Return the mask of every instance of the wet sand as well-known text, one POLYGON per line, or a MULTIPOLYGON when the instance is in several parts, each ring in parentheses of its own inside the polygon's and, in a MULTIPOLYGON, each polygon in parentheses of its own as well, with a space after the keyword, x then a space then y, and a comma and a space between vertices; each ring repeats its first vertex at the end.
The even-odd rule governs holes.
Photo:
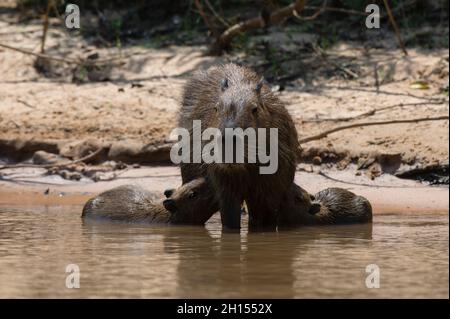
MULTIPOLYGON (((103 191, 123 184, 137 184, 162 197, 164 189, 177 187, 182 183, 178 167, 168 166, 155 166, 127 170, 112 181, 93 182, 87 178, 80 181, 69 181, 56 176, 40 176, 42 172, 36 169, 25 169, 5 177, 13 180, 0 180, 0 205, 13 205, 30 206, 43 205, 47 206, 56 205, 83 205, 86 200, 103 191)), ((363 176, 356 176, 349 170, 344 171, 330 170, 324 172, 328 177, 314 173, 297 171, 295 181, 309 192, 313 193, 328 187, 342 187, 367 198, 372 204, 375 215, 382 214, 448 214, 449 208, 449 187, 433 187, 414 181, 399 179, 391 175, 383 175, 372 181, 363 176)))

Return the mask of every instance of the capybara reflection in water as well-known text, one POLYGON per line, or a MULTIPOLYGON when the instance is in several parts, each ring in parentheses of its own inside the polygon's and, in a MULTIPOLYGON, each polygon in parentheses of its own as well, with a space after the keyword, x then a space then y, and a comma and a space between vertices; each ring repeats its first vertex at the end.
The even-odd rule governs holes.
MULTIPOLYGON (((278 130, 277 169, 274 174, 261 174, 259 168, 265 166, 259 161, 252 163, 247 160, 243 163, 220 163, 216 162, 180 163, 183 184, 194 179, 207 176, 214 190, 219 203, 223 228, 229 229, 240 229, 240 206, 245 200, 248 208, 250 229, 275 229, 283 199, 293 182, 299 147, 297 133, 292 119, 282 103, 256 73, 247 68, 233 64, 226 65, 213 67, 205 71, 196 72, 184 87, 183 100, 179 115, 178 126, 189 131, 191 140, 193 140, 194 120, 201 120, 201 131, 210 128, 219 129, 222 137, 227 135, 225 129, 253 129, 259 134, 258 129, 267 128, 265 134, 273 127, 278 130)), ((203 147, 208 141, 201 141, 203 147)), ((270 143, 266 135, 266 144, 270 143)), ((189 147, 191 153, 194 147, 189 147)))
POLYGON ((217 201, 214 200, 214 194, 210 189, 204 178, 199 178, 191 181, 176 189, 164 192, 167 198, 164 200, 155 200, 154 195, 141 187, 136 185, 128 185, 120 186, 104 192, 91 199, 85 204, 82 214, 82 218, 97 219, 126 222, 157 223, 184 224, 202 225, 218 210, 217 201))
POLYGON ((291 189, 285 199, 283 211, 278 222, 279 227, 293 227, 301 225, 322 225, 343 224, 366 223, 372 222, 372 209, 371 205, 367 199, 342 188, 328 188, 320 191, 313 196, 296 184, 292 184, 291 189))

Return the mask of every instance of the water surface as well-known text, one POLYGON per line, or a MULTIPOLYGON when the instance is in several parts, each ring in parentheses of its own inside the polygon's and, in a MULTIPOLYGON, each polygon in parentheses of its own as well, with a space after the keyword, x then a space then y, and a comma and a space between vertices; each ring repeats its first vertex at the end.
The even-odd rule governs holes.
POLYGON ((275 233, 248 233, 244 230, 239 234, 222 233, 218 216, 214 216, 206 227, 114 224, 108 223, 83 223, 80 217, 81 207, 76 206, 37 208, 0 208, 0 297, 62 298, 77 297, 191 298, 232 297, 280 298, 357 297, 432 297, 449 298, 448 214, 415 216, 407 215, 375 215, 373 225, 306 227, 275 233), (79 289, 66 289, 67 264, 78 264, 81 276, 79 289), (375 263, 380 269, 380 288, 366 288, 366 267, 375 263))

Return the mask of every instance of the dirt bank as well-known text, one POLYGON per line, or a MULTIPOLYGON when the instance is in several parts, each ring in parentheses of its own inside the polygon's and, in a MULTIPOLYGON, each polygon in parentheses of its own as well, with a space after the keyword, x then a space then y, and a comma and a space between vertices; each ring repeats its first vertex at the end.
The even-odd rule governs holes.
MULTIPOLYGON (((294 118, 300 139, 304 139, 336 127, 361 123, 448 116, 448 50, 408 48, 409 55, 405 56, 397 49, 394 36, 388 33, 374 45, 367 42, 348 41, 336 44, 326 50, 326 56, 319 55, 310 49, 317 42, 316 35, 293 29, 289 37, 275 28, 265 35, 255 35, 248 44, 251 49, 244 53, 239 51, 220 57, 206 56, 207 48, 203 46, 172 45, 159 48, 149 48, 145 41, 135 41, 123 47, 99 47, 77 33, 68 33, 57 19, 50 19, 50 27, 46 42, 46 54, 73 59, 90 57, 101 59, 120 56, 113 64, 81 71, 77 65, 52 61, 37 67, 35 57, 0 47, 0 164, 29 160, 35 152, 42 150, 72 159, 78 159, 98 149, 102 149, 96 162, 111 160, 117 162, 146 164, 169 163, 170 140, 168 135, 174 127, 182 86, 194 70, 229 61, 239 62, 253 67, 265 75, 294 118), (258 48, 263 42, 285 55, 274 61, 262 56, 258 48), (296 73, 278 75, 274 67, 296 73)), ((325 169, 330 162, 337 168, 361 175, 366 181, 416 166, 425 167, 448 163, 448 119, 407 123, 358 127, 337 132, 322 138, 303 143, 302 162, 320 164, 325 169), (355 170, 355 164, 361 171, 355 170)), ((24 23, 15 23, 14 13, 0 11, 0 42, 36 52, 41 42, 41 21, 31 19, 24 23)), ((443 33, 448 33, 448 27, 443 29, 443 33)))

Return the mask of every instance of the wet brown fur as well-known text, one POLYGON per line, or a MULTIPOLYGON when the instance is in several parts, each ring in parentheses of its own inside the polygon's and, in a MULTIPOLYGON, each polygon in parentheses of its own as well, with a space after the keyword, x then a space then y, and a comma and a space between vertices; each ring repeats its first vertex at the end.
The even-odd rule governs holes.
POLYGON ((372 208, 368 200, 349 191, 341 188, 328 188, 321 191, 314 195, 311 195, 302 188, 293 183, 289 195, 286 197, 283 208, 284 212, 278 223, 280 227, 293 227, 303 225, 324 225, 339 224, 370 223, 372 220, 372 208))
POLYGON ((315 194, 314 197, 313 204, 319 204, 320 208, 318 212, 313 215, 317 220, 319 224, 341 224, 364 223, 368 223, 372 222, 372 208, 370 202, 365 198, 355 194, 345 189, 339 188, 327 188, 315 194))
POLYGON ((154 195, 141 187, 136 185, 128 185, 120 186, 104 192, 91 199, 85 204, 82 214, 82 218, 95 219, 100 219, 124 222, 157 223, 186 224, 203 225, 218 209, 217 204, 215 204, 214 197, 207 184, 203 178, 198 178, 172 191, 168 199, 164 200, 155 200, 154 195), (170 200, 170 210, 165 207, 170 200))
POLYGON ((202 130, 211 127, 223 130, 230 119, 234 122, 234 127, 245 129, 249 127, 258 128, 278 128, 278 169, 276 173, 271 175, 260 175, 258 164, 225 164, 185 163, 180 165, 183 184, 201 176, 207 176, 215 190, 220 206, 222 224, 228 228, 239 228, 240 205, 245 200, 249 210, 249 228, 272 228, 276 227, 278 215, 283 198, 293 181, 299 145, 296 130, 291 117, 280 100, 273 94, 267 85, 263 85, 258 93, 257 87, 261 77, 249 69, 231 63, 195 73, 187 83, 184 89, 183 101, 179 116, 178 126, 190 130, 192 138, 193 120, 202 120, 202 130), (224 78, 227 82, 227 87, 223 88, 224 78), (253 114, 255 107, 257 111, 253 114))

